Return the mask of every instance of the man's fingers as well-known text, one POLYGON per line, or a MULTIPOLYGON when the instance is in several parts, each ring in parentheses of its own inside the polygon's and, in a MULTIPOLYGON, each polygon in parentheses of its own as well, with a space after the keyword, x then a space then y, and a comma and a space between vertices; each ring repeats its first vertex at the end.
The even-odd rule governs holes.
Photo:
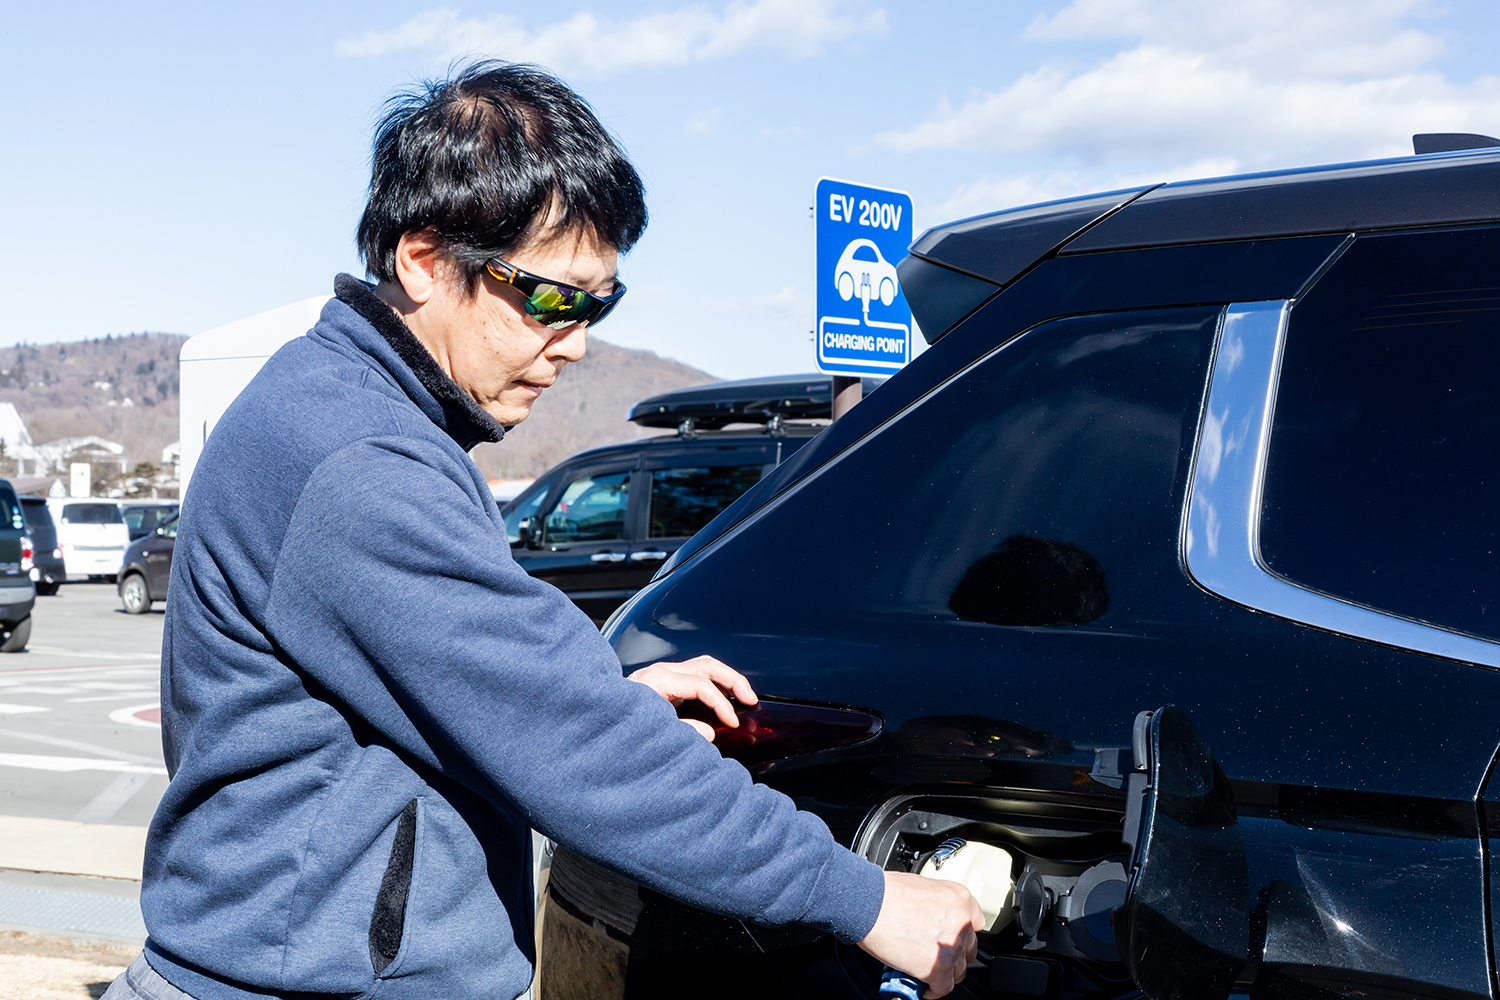
POLYGON ((734 697, 743 704, 752 705, 758 703, 758 699, 748 679, 731 667, 714 657, 706 655, 700 655, 675 666, 679 669, 712 679, 717 684, 733 693, 734 697))
POLYGON ((710 658, 710 676, 718 685, 729 690, 741 704, 753 705, 758 703, 758 698, 749 681, 744 675, 718 660, 710 658))
POLYGON ((711 678, 694 678, 694 697, 713 710, 718 719, 727 726, 733 728, 738 726, 738 719, 731 703, 724 693, 711 678))
POLYGON ((681 720, 693 728, 709 742, 713 742, 715 736, 715 732, 713 728, 707 724, 698 720, 688 719, 681 720))
POLYGON ((928 983, 926 992, 922 994, 924 1000, 928 1000, 945 996, 953 990, 954 982, 951 968, 946 967, 934 973, 931 977, 932 981, 928 983))

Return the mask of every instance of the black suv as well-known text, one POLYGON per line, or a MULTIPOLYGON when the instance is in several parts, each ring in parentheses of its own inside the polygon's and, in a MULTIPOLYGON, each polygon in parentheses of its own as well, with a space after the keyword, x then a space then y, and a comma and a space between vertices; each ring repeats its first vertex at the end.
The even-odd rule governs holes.
POLYGON ((20 496, 28 536, 33 544, 33 565, 30 572, 37 594, 43 596, 51 596, 57 593, 60 586, 67 579, 65 561, 58 543, 56 526, 45 498, 37 496, 20 496))
MULTIPOLYGON (((1500 816, 1500 563, 1500 150, 1477 150, 1158 186, 1020 208, 927 231, 899 267, 904 290, 932 347, 705 526, 605 628, 625 668, 710 653, 743 670, 768 699, 718 740, 721 750, 825 820, 839 840, 887 869, 920 870, 951 837, 1009 852, 1013 917, 980 937, 980 959, 954 997, 1127 998, 1495 997, 1495 872, 1489 838, 1500 816)), ((562 830, 543 896, 540 995, 873 998, 879 973, 865 954, 809 929, 768 929, 689 909, 569 851, 562 830)))
POLYGON ((631 408, 629 419, 645 427, 677 429, 677 434, 643 438, 582 452, 549 471, 502 509, 515 559, 531 575, 555 584, 596 621, 602 621, 641 587, 684 542, 766 474, 808 442, 821 428, 816 424, 796 421, 826 420, 831 416, 832 390, 830 377, 818 374, 724 382, 670 392, 641 401, 631 408), (730 424, 760 424, 762 429, 722 430, 730 424))
POLYGON ((31 633, 31 614, 35 603, 36 589, 31 576, 34 545, 27 531, 27 525, 21 502, 9 481, 0 479, 0 652, 19 652, 25 649, 31 633))

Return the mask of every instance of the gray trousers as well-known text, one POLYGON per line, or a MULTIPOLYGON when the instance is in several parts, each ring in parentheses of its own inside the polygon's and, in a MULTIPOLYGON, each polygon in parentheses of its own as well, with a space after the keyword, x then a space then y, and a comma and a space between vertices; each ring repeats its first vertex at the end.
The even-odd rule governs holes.
POLYGON ((147 962, 143 953, 137 956, 128 968, 115 979, 104 994, 102 1000, 195 1000, 190 995, 176 988, 156 972, 147 962))

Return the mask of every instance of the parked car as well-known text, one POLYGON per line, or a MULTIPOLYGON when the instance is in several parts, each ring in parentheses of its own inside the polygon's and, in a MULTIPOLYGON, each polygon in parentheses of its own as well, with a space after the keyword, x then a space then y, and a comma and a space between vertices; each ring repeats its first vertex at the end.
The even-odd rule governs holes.
POLYGON ((130 541, 135 541, 150 534, 159 523, 178 511, 179 505, 175 503, 154 503, 124 503, 120 505, 123 518, 129 532, 130 541))
POLYGON ((37 594, 43 596, 51 596, 56 594, 61 584, 66 581, 66 565, 57 537, 56 527, 45 497, 21 496, 20 500, 28 534, 31 540, 33 549, 33 565, 30 572, 37 594))
POLYGON ((678 547, 763 476, 812 439, 820 425, 786 421, 826 419, 831 415, 831 380, 817 374, 719 383, 666 393, 635 404, 629 417, 644 427, 677 428, 679 434, 643 438, 579 453, 546 473, 502 509, 515 559, 532 575, 556 585, 599 622, 639 589, 678 547), (763 429, 723 430, 729 424, 761 424, 763 429))
POLYGON ((52 498, 47 501, 56 523, 59 543, 69 573, 114 582, 129 541, 129 533, 119 506, 115 501, 96 498, 52 498))
POLYGON ((178 514, 174 512, 155 525, 151 532, 130 545, 119 568, 117 590, 125 611, 131 614, 143 614, 150 611, 153 603, 166 600, 171 564, 178 525, 178 514))
POLYGON ((33 544, 29 536, 21 503, 9 481, 0 479, 0 652, 12 653, 24 650, 31 633, 31 614, 35 601, 36 591, 31 577, 33 544))
MULTIPOLYGON (((1003 212, 927 231, 899 266, 902 286, 931 348, 758 483, 692 538, 603 628, 625 668, 710 653, 746 672, 765 700, 717 740, 720 751, 825 820, 838 840, 886 869, 920 871, 950 837, 1006 850, 1012 916, 979 938, 979 957, 954 997, 1117 998, 1493 997, 1500 694, 1500 535, 1500 150, 1483 149, 1140 188, 1003 212)), ((693 909, 557 846, 542 899, 539 996, 874 998, 880 970, 865 953, 809 928, 768 929, 693 909)))

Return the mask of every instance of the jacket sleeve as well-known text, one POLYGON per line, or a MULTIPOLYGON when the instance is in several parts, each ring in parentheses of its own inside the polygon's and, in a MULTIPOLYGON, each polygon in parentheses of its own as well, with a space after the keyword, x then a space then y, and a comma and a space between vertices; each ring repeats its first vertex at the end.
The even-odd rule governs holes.
POLYGON ((520 809, 537 830, 651 888, 700 908, 771 924, 802 922, 853 942, 869 934, 883 901, 883 877, 878 868, 837 844, 824 824, 780 793, 752 782, 742 766, 724 759, 652 690, 622 678, 617 657, 586 617, 554 587, 531 578, 513 561, 503 529, 471 491, 472 474, 436 445, 404 438, 357 441, 325 459, 310 477, 295 507, 275 568, 265 620, 273 639, 299 666, 374 730, 429 767, 493 799, 502 796, 520 809))

